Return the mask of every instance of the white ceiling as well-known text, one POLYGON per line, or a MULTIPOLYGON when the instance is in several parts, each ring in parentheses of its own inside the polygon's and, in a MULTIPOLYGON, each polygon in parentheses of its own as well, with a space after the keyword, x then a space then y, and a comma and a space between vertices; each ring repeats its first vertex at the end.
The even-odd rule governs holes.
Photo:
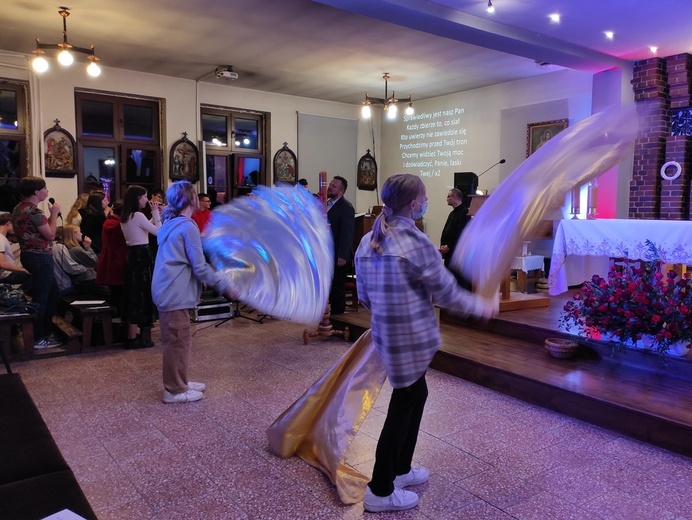
MULTIPOLYGON (((380 98, 384 88, 382 72, 391 73, 389 88, 402 97, 412 94, 414 101, 550 72, 559 66, 594 72, 653 56, 648 46, 657 45, 659 57, 692 51, 692 0, 492 0, 497 10, 491 15, 486 12, 487 0, 118 0, 76 0, 69 2, 68 42, 83 48, 93 44, 103 66, 226 84, 212 74, 218 65, 232 65, 240 78, 227 84, 239 87, 356 104, 363 100, 365 91, 380 98), (550 24, 548 14, 556 12, 562 15, 561 24, 550 24), (614 30, 615 39, 609 42, 602 32, 614 30), (535 60, 555 65, 547 68, 537 66, 535 60)), ((0 34, 0 49, 29 55, 37 37, 47 44, 62 41, 62 18, 57 14, 58 6, 37 0, 15 0, 2 7, 3 28, 0 34)))

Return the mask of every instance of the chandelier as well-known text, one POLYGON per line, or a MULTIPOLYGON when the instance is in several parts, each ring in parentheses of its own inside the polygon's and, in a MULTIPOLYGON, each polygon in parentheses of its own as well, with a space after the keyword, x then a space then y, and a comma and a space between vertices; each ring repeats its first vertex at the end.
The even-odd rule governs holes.
POLYGON ((385 82, 384 98, 379 98, 371 97, 366 93, 364 103, 363 101, 362 116, 366 119, 370 118, 371 114, 371 110, 370 105, 375 104, 383 105, 388 119, 394 120, 397 116, 397 103, 407 103, 408 105, 405 111, 405 115, 413 115, 414 113, 413 104, 411 95, 410 94, 406 100, 399 100, 395 97, 395 93, 393 90, 391 96, 388 95, 388 81, 390 77, 389 73, 384 73, 383 78, 385 82))
POLYGON ((45 72, 50 67, 47 61, 43 56, 45 53, 44 49, 60 49, 58 56, 58 61, 64 66, 69 66, 73 63, 74 59, 72 52, 77 52, 86 55, 90 63, 87 68, 87 71, 90 76, 96 77, 100 75, 101 69, 97 63, 100 59, 94 55, 94 45, 89 48, 84 48, 75 46, 69 43, 67 39, 67 34, 66 19, 70 15, 69 8, 61 6, 58 13, 63 19, 63 42, 59 43, 41 43, 37 37, 36 42, 36 49, 32 52, 37 55, 32 61, 32 66, 35 71, 39 73, 45 72))

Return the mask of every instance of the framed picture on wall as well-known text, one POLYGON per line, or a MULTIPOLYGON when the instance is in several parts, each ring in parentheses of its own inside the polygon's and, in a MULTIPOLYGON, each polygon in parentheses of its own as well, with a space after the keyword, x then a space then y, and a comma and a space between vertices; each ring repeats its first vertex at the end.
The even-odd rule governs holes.
POLYGON ((526 156, 528 157, 545 144, 553 137, 561 131, 568 127, 568 119, 559 119, 561 120, 545 121, 546 122, 531 123, 527 125, 527 149, 526 156))
POLYGON ((282 148, 278 150, 273 159, 274 179, 274 183, 293 183, 297 182, 297 159, 295 154, 288 146, 287 142, 284 142, 282 148))
POLYGON ((187 132, 183 132, 183 137, 171 146, 169 157, 169 178, 174 181, 181 180, 186 180, 195 183, 199 181, 199 155, 197 146, 187 138, 187 132))
POLYGON ((59 120, 55 119, 55 125, 44 133, 44 155, 46 176, 51 177, 62 177, 73 178, 77 173, 77 168, 75 150, 75 140, 69 132, 60 127, 59 120))
POLYGON ((368 149, 365 155, 360 158, 357 169, 357 185, 358 189, 373 191, 377 188, 377 164, 374 157, 370 154, 370 150, 368 149))

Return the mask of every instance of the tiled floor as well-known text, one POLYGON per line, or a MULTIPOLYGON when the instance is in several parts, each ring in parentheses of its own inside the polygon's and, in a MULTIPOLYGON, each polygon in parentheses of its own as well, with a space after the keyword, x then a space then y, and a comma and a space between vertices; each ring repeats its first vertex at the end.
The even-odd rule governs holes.
MULTIPOLYGON (((205 400, 180 406, 161 404, 161 347, 136 351, 114 350, 100 353, 16 363, 13 368, 19 372, 100 519, 335 519, 380 518, 479 519, 643 519, 692 519, 692 459, 644 444, 437 372, 428 373, 429 398, 414 462, 431 470, 430 482, 413 489, 421 494, 420 506, 408 512, 375 515, 363 512, 362 504, 343 506, 327 478, 297 458, 282 460, 268 452, 265 429, 343 353, 347 345, 339 339, 317 338, 304 347, 301 326, 269 319, 260 324, 240 319, 215 328, 214 321, 195 325, 191 378, 208 384, 205 400)), ((375 446, 390 394, 387 385, 350 448, 345 461, 366 474, 371 471, 375 446)))

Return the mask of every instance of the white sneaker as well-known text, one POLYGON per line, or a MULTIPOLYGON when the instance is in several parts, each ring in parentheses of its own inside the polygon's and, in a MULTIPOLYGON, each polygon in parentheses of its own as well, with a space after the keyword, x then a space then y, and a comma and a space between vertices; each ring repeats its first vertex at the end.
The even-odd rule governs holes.
POLYGON ((52 340, 48 338, 43 338, 34 344, 34 349, 44 349, 57 347, 62 345, 62 342, 56 340, 52 340))
POLYGON ((187 384, 189 390, 193 390, 199 392, 203 392, 206 390, 206 386, 204 383, 196 382, 189 381, 187 384))
POLYGON ((410 509, 417 506, 419 502, 419 498, 416 493, 398 488, 394 489, 393 493, 388 496, 384 497, 377 496, 372 493, 369 487, 366 487, 366 491, 364 501, 364 509, 369 512, 401 511, 410 509))
POLYGON ((394 486, 400 488, 418 485, 427 482, 429 478, 429 473, 427 469, 420 467, 415 468, 413 466, 407 474, 397 476, 394 481, 394 486))
POLYGON ((203 393, 201 392, 189 389, 185 392, 177 394, 173 394, 167 391, 164 391, 162 401, 167 404, 182 403, 194 402, 203 399, 203 393))

